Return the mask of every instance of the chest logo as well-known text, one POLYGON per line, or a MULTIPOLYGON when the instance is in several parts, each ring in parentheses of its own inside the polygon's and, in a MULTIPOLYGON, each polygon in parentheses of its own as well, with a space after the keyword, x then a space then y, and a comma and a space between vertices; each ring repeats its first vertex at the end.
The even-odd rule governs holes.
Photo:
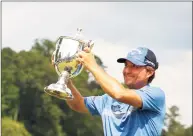
POLYGON ((121 112, 121 106, 119 105, 112 105, 111 108, 112 111, 115 112, 121 112))

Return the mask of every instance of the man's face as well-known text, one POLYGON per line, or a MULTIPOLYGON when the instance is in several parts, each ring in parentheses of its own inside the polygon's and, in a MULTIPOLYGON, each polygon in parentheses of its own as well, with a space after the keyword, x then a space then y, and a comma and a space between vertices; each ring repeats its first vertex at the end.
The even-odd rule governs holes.
POLYGON ((147 71, 149 70, 146 69, 146 66, 138 66, 134 64, 129 61, 126 61, 125 64, 125 66, 123 70, 124 81, 127 86, 131 89, 137 89, 144 85, 145 83, 146 85, 149 78, 152 74, 152 71, 151 73, 147 71))

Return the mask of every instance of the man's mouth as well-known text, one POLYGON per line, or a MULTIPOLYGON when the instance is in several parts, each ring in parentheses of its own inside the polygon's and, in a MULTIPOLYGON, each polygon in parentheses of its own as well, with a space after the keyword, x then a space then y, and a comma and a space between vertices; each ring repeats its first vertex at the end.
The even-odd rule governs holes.
POLYGON ((125 81, 132 80, 134 78, 132 77, 127 77, 129 76, 125 77, 125 81))
POLYGON ((125 76, 125 78, 135 78, 132 76, 127 76, 129 75, 125 76))

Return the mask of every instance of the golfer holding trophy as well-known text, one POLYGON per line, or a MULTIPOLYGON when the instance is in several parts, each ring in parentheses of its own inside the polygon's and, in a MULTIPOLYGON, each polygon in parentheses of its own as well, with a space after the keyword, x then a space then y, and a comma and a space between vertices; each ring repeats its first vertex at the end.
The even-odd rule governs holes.
MULTIPOLYGON (((160 136, 164 122, 165 112, 165 92, 159 87, 150 85, 155 76, 155 72, 158 68, 159 64, 153 51, 145 47, 139 47, 128 52, 127 56, 117 59, 117 62, 125 66, 122 71, 123 76, 126 87, 121 83, 106 72, 97 63, 93 55, 90 51, 93 44, 88 42, 84 42, 76 38, 60 37, 57 43, 56 49, 53 56, 54 60, 54 64, 57 72, 60 76, 59 80, 56 84, 52 84, 44 89, 45 91, 51 95, 55 96, 62 99, 73 99, 65 101, 72 110, 82 113, 89 113, 92 115, 100 116, 103 124, 104 136, 160 136), (91 72, 97 82, 101 87, 104 92, 104 94, 100 96, 89 96, 85 97, 81 95, 78 89, 73 85, 72 81, 68 79, 79 74, 83 66, 90 72, 91 72)), ((107 57, 112 57, 108 53, 107 57)))
POLYGON ((65 36, 60 36, 56 43, 56 48, 52 56, 52 62, 58 75, 59 75, 59 79, 57 83, 50 84, 50 85, 45 87, 44 90, 47 93, 52 96, 54 96, 60 99, 68 100, 69 99, 73 99, 73 96, 70 90, 67 86, 68 80, 71 78, 75 77, 80 74, 83 68, 83 65, 79 62, 76 59, 79 52, 84 50, 85 47, 87 47, 91 49, 94 44, 91 40, 89 41, 84 40, 86 39, 80 39, 82 38, 81 33, 82 29, 78 28, 75 37, 65 36))

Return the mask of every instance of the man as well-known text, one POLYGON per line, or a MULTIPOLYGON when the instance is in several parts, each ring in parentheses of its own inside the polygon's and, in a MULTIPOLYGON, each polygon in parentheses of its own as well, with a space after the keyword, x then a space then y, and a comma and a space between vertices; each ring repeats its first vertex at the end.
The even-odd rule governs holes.
POLYGON ((93 115, 97 115, 101 116, 103 124, 104 134, 106 136, 157 136, 161 135, 165 113, 165 94, 161 89, 157 87, 153 87, 149 85, 153 79, 155 75, 155 71, 158 67, 158 63, 155 55, 152 51, 144 47, 140 47, 136 49, 129 52, 126 58, 121 58, 117 60, 120 63, 124 63, 125 65, 123 72, 124 81, 128 88, 126 88, 120 83, 115 79, 107 74, 101 67, 97 65, 93 55, 88 48, 78 54, 77 60, 84 65, 86 69, 92 73, 96 80, 102 88, 105 94, 101 96, 97 96, 83 97, 75 87, 70 80, 68 86, 72 92, 74 99, 72 100, 67 100, 67 104, 68 104, 70 108, 78 112, 85 113, 90 113, 93 115))

